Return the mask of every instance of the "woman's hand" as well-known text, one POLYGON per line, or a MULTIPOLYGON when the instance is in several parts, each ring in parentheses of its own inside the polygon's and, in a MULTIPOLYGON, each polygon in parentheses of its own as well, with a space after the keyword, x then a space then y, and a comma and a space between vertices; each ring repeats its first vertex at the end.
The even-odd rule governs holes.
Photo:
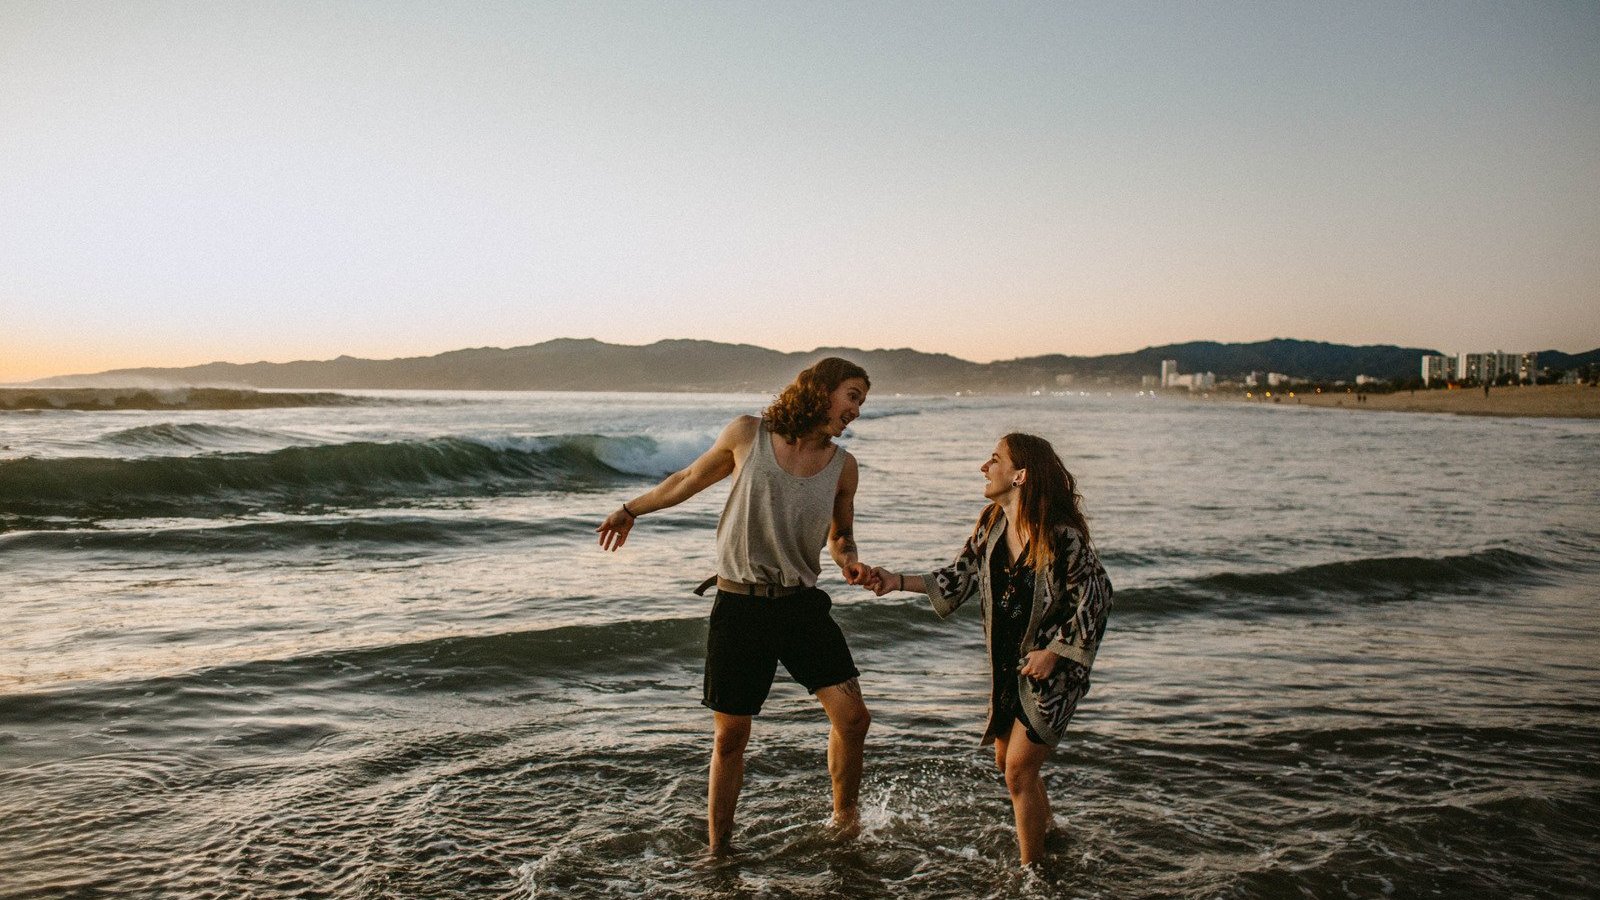
POLYGON ((899 585, 903 584, 903 576, 893 573, 882 567, 874 567, 866 583, 867 587, 873 591, 875 595, 880 597, 900 589, 899 585))
POLYGON ((1049 678, 1060 659, 1056 654, 1048 650, 1035 650, 1026 655, 1024 665, 1019 669, 1019 673, 1030 678, 1041 681, 1049 678))
POLYGON ((618 550, 625 542, 636 518, 624 509, 620 507, 607 517, 596 530, 599 535, 599 543, 602 548, 609 551, 618 550))

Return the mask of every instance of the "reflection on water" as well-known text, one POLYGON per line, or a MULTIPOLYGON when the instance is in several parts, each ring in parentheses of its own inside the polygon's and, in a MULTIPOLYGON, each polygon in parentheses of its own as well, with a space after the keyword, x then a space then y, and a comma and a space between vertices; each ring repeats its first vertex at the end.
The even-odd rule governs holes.
POLYGON ((1053 438, 1078 476, 1118 595, 1094 688, 1045 774, 1058 821, 1046 870, 1019 874, 1004 781, 978 742, 986 691, 981 623, 974 608, 941 623, 916 598, 873 598, 829 582, 872 709, 861 840, 842 844, 830 835, 825 720, 814 701, 782 676, 752 738, 734 859, 702 857, 709 718, 698 704, 706 602, 687 591, 709 569, 722 488, 642 523, 620 555, 594 549, 593 526, 620 498, 694 455, 731 415, 758 407, 764 398, 510 394, 418 406, 12 415, 0 420, 23 467, 0 460, 0 550, 8 620, 0 656, 0 896, 733 896, 768 897, 1592 895, 1596 809, 1600 554, 1592 539, 1600 492, 1588 473, 1600 453, 1597 425, 1199 405, 1122 398, 874 398, 846 440, 863 465, 857 530, 868 561, 916 570, 953 555, 980 508, 978 466, 999 434, 1022 426, 1053 438))

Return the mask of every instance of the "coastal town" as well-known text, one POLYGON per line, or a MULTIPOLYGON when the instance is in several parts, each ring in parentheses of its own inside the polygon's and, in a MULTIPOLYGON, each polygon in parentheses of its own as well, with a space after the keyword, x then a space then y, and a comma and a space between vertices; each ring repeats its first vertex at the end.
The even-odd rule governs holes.
POLYGON ((1252 371, 1232 379, 1220 379, 1212 372, 1182 373, 1177 360, 1162 360, 1160 375, 1144 375, 1140 386, 1145 389, 1180 389, 1195 392, 1305 387, 1347 389, 1357 393, 1374 393, 1400 390, 1482 388, 1498 386, 1595 384, 1600 381, 1600 366, 1590 363, 1564 369, 1541 368, 1537 352, 1506 352, 1498 350, 1454 355, 1423 354, 1417 375, 1409 378, 1386 378, 1358 373, 1351 382, 1342 379, 1325 382, 1285 373, 1252 371))
POLYGON ((1539 366, 1539 353, 1496 351, 1453 355, 1423 354, 1415 377, 1390 379, 1358 374, 1352 381, 1338 380, 1323 382, 1278 372, 1252 372, 1236 378, 1219 380, 1213 372, 1182 373, 1176 360, 1163 360, 1160 376, 1146 375, 1142 385, 1148 393, 1185 391, 1195 398, 1403 412, 1438 412, 1485 416, 1600 418, 1600 366, 1590 362, 1564 369, 1539 366))

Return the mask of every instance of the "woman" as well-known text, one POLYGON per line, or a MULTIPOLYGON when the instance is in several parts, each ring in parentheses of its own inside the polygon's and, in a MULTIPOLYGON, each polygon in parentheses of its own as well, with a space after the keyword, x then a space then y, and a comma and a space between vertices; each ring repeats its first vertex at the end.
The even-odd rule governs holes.
POLYGON ((597 529, 602 549, 620 549, 638 517, 679 504, 729 475, 735 476, 717 531, 718 572, 695 592, 717 585, 716 599, 710 618, 702 703, 714 711, 714 742, 708 791, 708 834, 712 853, 727 851, 751 725, 769 692, 779 662, 820 701, 831 722, 827 760, 833 788, 834 824, 847 835, 859 829, 858 798, 864 740, 871 719, 856 682, 859 674, 839 626, 831 619, 829 595, 815 587, 820 571, 819 553, 825 542, 848 583, 864 584, 871 569, 859 561, 853 535, 853 506, 859 471, 854 457, 833 442, 859 414, 870 386, 865 370, 847 360, 827 357, 799 374, 760 418, 740 415, 726 426, 711 448, 691 465, 618 508, 597 529))
POLYGON ((1079 700, 1088 691, 1090 668, 1103 635, 1113 590, 1092 546, 1074 480, 1047 440, 1015 432, 1002 438, 981 470, 985 477, 984 496, 990 501, 960 555, 951 566, 925 575, 906 575, 875 567, 868 582, 878 596, 900 589, 929 594, 936 614, 945 618, 975 594, 981 597, 992 679, 990 714, 982 743, 993 743, 1012 800, 1022 866, 1030 866, 1044 857, 1044 836, 1052 820, 1040 769, 1049 752, 1060 741, 1079 700))

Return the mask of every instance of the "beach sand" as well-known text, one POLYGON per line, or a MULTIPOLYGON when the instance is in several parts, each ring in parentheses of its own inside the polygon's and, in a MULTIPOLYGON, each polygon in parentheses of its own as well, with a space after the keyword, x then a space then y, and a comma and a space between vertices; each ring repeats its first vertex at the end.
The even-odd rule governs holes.
POLYGON ((1297 392, 1291 398, 1286 391, 1273 390, 1271 399, 1258 392, 1248 400, 1241 394, 1212 394, 1213 398, 1258 403, 1275 403, 1340 408, 1353 411, 1435 412, 1490 416, 1600 418, 1600 387, 1584 385, 1537 385, 1513 387, 1493 387, 1486 398, 1481 389, 1399 391, 1391 394, 1367 394, 1364 402, 1358 402, 1356 393, 1309 393, 1297 392))

